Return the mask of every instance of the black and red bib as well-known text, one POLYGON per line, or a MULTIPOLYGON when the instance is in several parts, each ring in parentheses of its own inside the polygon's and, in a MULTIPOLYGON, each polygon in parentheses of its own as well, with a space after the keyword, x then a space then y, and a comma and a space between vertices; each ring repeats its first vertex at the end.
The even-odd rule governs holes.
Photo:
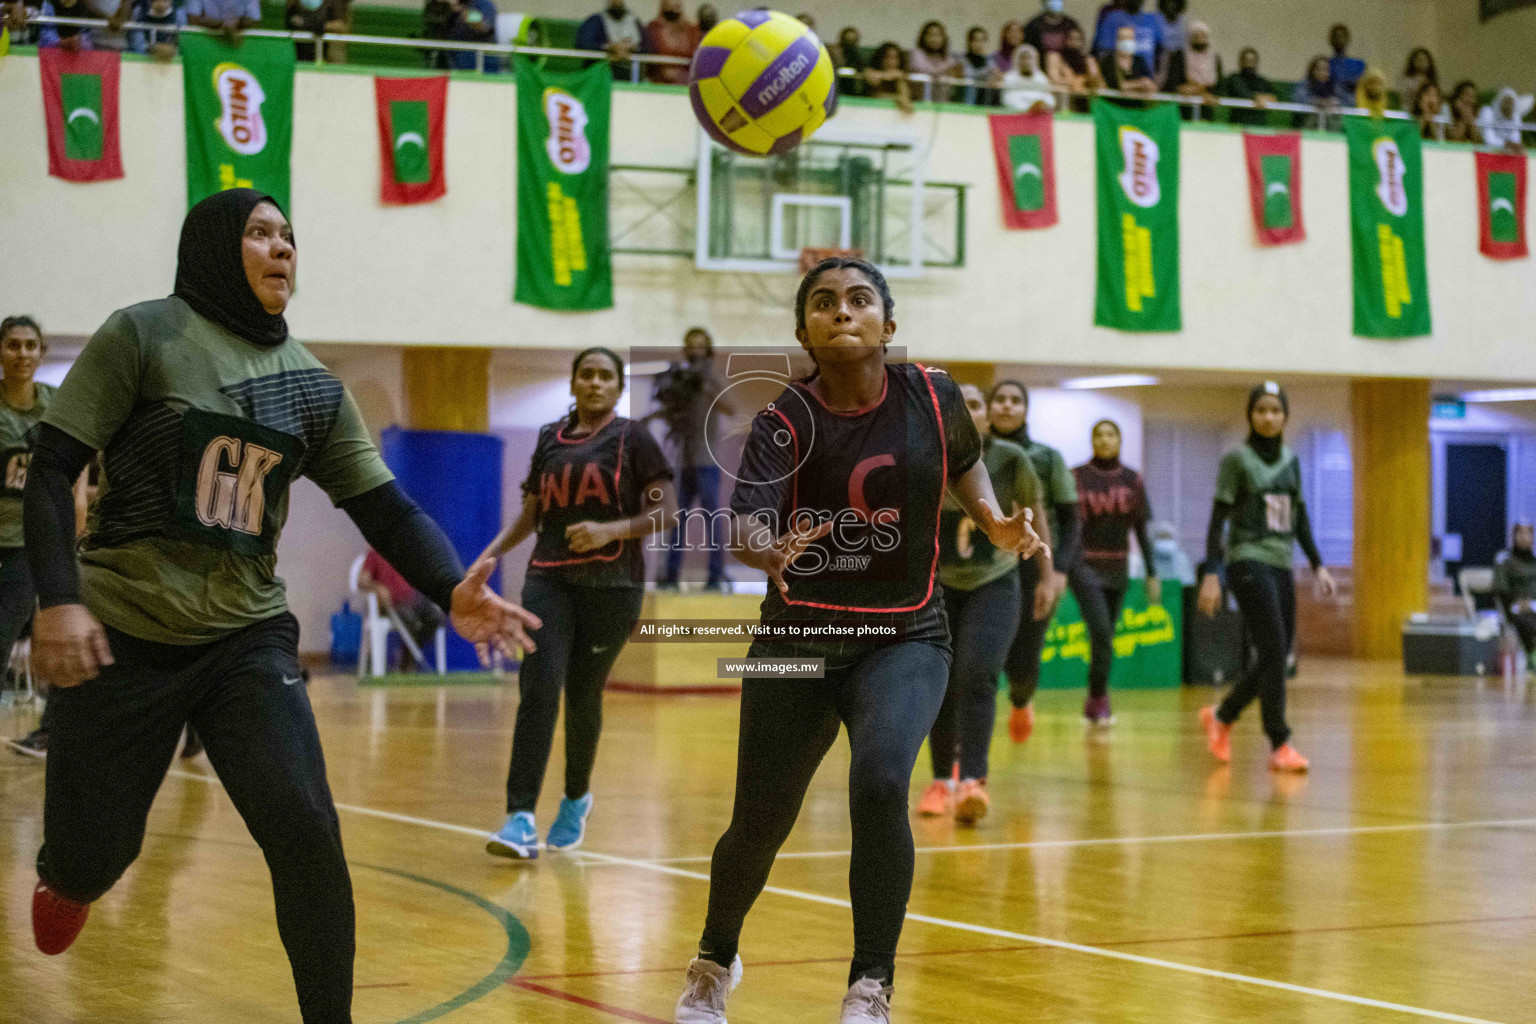
POLYGON ((1150 507, 1143 479, 1139 473, 1117 461, 1111 464, 1091 461, 1072 469, 1077 486, 1083 526, 1082 555, 1085 563, 1104 574, 1114 585, 1123 585, 1129 559, 1129 537, 1132 532, 1143 534, 1150 516, 1150 507))
POLYGON ((755 419, 730 507, 739 516, 759 516, 776 537, 792 527, 831 521, 832 532, 812 544, 784 576, 790 588, 787 600, 771 588, 763 607, 763 618, 809 619, 914 613, 936 602, 940 511, 946 485, 967 472, 980 456, 981 445, 957 386, 945 372, 908 363, 887 364, 885 385, 879 398, 868 408, 845 413, 828 410, 811 385, 795 381, 755 419))
POLYGON ((623 417, 615 417, 597 431, 575 438, 568 436, 570 421, 565 419, 541 428, 523 491, 538 500, 539 527, 528 571, 557 573, 568 582, 590 586, 642 586, 645 580, 642 542, 636 539, 616 541, 595 551, 573 552, 567 542, 566 528, 581 522, 606 522, 634 517, 644 507, 646 486, 671 477, 672 472, 659 446, 642 424, 623 417))

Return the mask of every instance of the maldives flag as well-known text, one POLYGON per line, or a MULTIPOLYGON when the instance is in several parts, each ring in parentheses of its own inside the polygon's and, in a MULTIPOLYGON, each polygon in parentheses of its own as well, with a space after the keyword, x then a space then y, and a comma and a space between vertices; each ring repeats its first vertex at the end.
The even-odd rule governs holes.
POLYGON ((444 159, 444 126, 448 85, 448 76, 421 78, 374 78, 381 159, 381 201, 386 204, 418 204, 435 200, 446 194, 444 159))
POLYGON ((1244 139, 1248 172, 1251 210, 1259 243, 1265 247, 1304 241, 1305 233, 1302 211, 1302 189, 1300 135, 1292 133, 1271 135, 1245 134, 1244 139))
POLYGON ((38 51, 48 139, 49 174, 69 181, 88 182, 118 179, 124 177, 119 144, 118 111, 120 54, 113 51, 89 51, 71 52, 49 46, 38 51))
POLYGON ((1046 112, 989 116, 1005 225, 1009 229, 1029 229, 1051 227, 1058 222, 1056 199, 1053 144, 1053 115, 1046 112))
POLYGON ((1490 258, 1502 260, 1525 258, 1528 254, 1526 235, 1526 158, 1525 154, 1490 153, 1480 152, 1476 154, 1480 231, 1480 251, 1490 258))

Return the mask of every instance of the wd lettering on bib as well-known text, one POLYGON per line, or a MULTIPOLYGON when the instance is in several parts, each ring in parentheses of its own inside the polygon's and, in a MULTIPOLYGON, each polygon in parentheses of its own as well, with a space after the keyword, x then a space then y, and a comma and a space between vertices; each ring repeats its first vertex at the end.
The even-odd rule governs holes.
POLYGON ((300 438, 243 418, 189 409, 182 418, 182 453, 176 503, 179 530, 205 543, 226 547, 243 554, 264 554, 273 552, 279 525, 271 511, 276 499, 286 492, 305 446, 300 438))

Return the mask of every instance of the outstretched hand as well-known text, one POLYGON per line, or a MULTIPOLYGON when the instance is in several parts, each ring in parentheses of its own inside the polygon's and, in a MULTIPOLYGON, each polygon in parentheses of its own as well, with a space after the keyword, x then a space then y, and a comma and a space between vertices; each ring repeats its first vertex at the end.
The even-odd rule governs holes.
POLYGON ((542 627, 540 618, 518 605, 504 599, 489 587, 488 581, 495 568, 495 560, 486 557, 474 565, 464 579, 453 590, 449 621, 460 635, 475 645, 483 665, 488 663, 489 648, 493 647, 510 659, 517 658, 517 647, 530 652, 537 647, 528 634, 542 627))
POLYGON ((788 594, 788 586, 782 575, 813 542, 827 535, 832 530, 832 521, 828 520, 818 525, 815 529, 804 533, 793 530, 777 538, 767 554, 768 559, 764 569, 769 579, 778 589, 782 596, 788 594))
POLYGON ((975 521, 982 529, 994 546, 1017 553, 1024 559, 1029 559, 1046 547, 1032 526, 1033 510, 1027 507, 1020 509, 1007 518, 999 518, 996 511, 988 501, 980 499, 980 514, 975 521))

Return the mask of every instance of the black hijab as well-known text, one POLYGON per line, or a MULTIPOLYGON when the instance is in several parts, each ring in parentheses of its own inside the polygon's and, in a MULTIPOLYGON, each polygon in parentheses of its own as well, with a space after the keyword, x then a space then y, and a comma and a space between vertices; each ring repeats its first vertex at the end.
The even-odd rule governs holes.
POLYGON ((1247 410, 1250 432, 1247 442, 1266 464, 1274 465, 1280 458, 1283 451, 1283 436, 1264 437, 1252 428, 1252 414, 1259 400, 1268 395, 1277 398, 1287 419, 1289 415, 1288 396, 1281 387, 1272 381, 1253 387, 1249 394, 1247 410))
POLYGON ((282 314, 269 314, 256 297, 246 277, 242 253, 243 232, 252 211, 263 201, 281 209, 275 199, 256 190, 240 188, 217 192, 195 205, 187 214, 181 231, 174 295, 183 299, 198 313, 246 341, 264 347, 276 347, 288 339, 288 327, 282 314))

